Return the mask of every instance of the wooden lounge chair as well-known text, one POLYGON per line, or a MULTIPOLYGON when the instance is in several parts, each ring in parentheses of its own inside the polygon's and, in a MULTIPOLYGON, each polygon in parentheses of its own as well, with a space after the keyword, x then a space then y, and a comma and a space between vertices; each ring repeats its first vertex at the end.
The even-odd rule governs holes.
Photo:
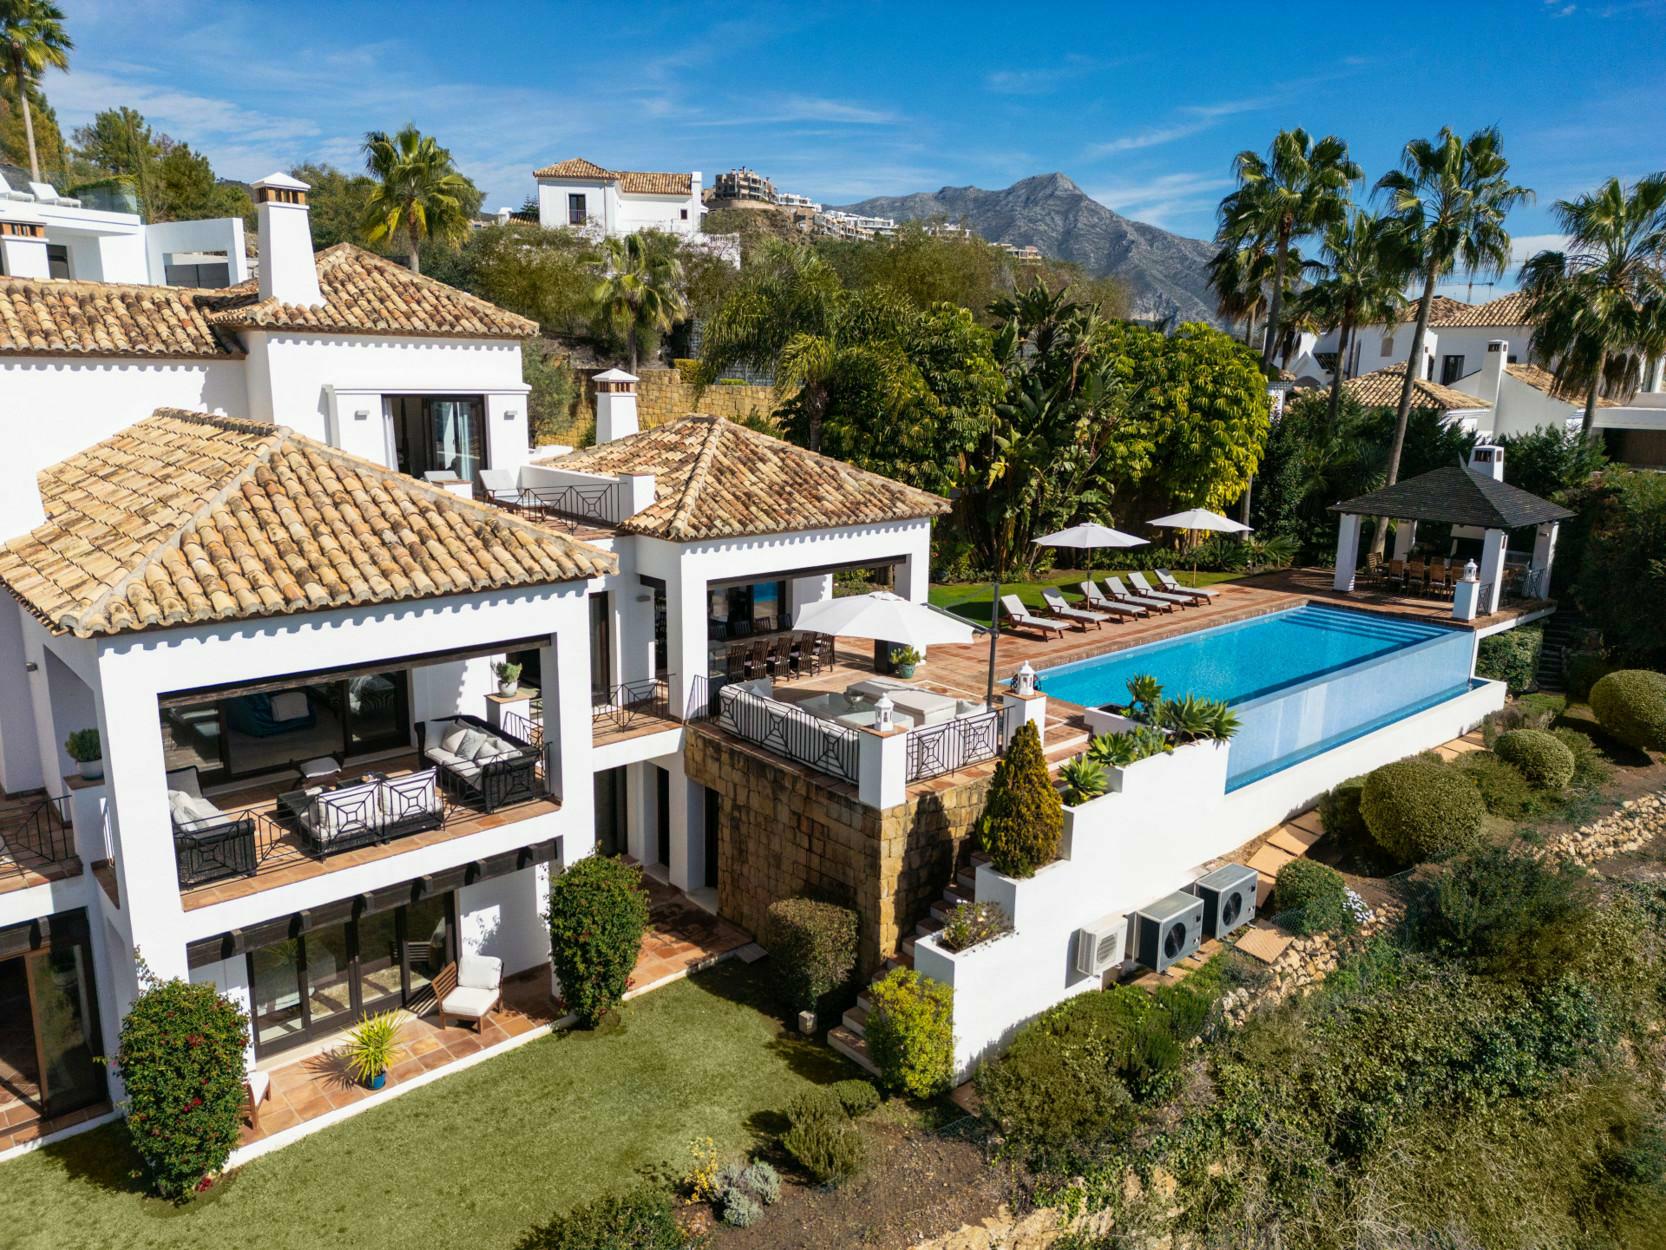
POLYGON ((501 990, 502 960, 494 957, 465 953, 459 960, 446 965, 433 979, 433 990, 438 1007, 442 1029, 449 1027, 450 1017, 473 1021, 481 1033, 492 1011, 501 1008, 502 1000, 501 990))
POLYGON ((1107 576, 1105 582, 1110 598, 1120 602, 1141 606, 1149 609, 1172 613, 1177 608, 1173 601, 1140 596, 1131 593, 1119 577, 1107 576))
POLYGON ((1078 623, 1084 628, 1089 622, 1096 628, 1102 628, 1104 622, 1112 618, 1107 613, 1074 607, 1069 604, 1058 590, 1050 587, 1042 590, 1042 596, 1049 612, 1056 617, 1078 623))
POLYGON ((1137 605, 1118 603, 1107 598, 1097 585, 1090 580, 1084 580, 1079 585, 1079 590, 1087 604, 1095 610, 1109 613, 1122 617, 1138 618, 1148 615, 1148 610, 1137 605))
POLYGON ((1010 624, 1041 631, 1045 634, 1055 634, 1062 637, 1064 632, 1063 626, 1055 621, 1031 615, 1016 595, 1002 595, 1000 601, 1001 608, 1010 624))
POLYGON ((1196 606, 1199 600, 1186 595, 1153 588, 1139 571, 1131 571, 1128 575, 1128 579, 1139 596, 1167 601, 1183 607, 1196 606))
POLYGON ((1219 591, 1201 587, 1188 587, 1179 583, 1167 569, 1155 569, 1154 573, 1161 587, 1170 593, 1187 595, 1206 602, 1218 597, 1219 591))
POLYGON ((269 1073, 257 1070, 252 1070, 247 1073, 244 1085, 244 1098, 243 1113, 254 1130, 258 1131, 260 1127, 260 1105, 271 1097, 271 1079, 269 1073))

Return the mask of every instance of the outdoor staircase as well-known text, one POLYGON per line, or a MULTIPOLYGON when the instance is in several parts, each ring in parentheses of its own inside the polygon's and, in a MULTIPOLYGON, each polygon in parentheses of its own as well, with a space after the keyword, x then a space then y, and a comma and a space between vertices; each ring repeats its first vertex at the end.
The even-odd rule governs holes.
MULTIPOLYGON (((983 853, 974 853, 967 867, 959 871, 937 901, 932 904, 929 916, 916 925, 914 933, 904 938, 897 955, 886 959, 873 979, 880 979, 898 966, 913 968, 915 944, 918 938, 940 931, 950 910, 959 902, 973 900, 975 893, 975 867, 989 860, 983 853)), ((871 1002, 868 990, 864 989, 858 996, 855 1005, 844 1013, 841 1023, 830 1030, 827 1038, 829 1046, 868 1072, 877 1075, 877 1067, 869 1057, 865 1033, 871 1002)))
POLYGON ((1535 676, 1536 684, 1540 690, 1555 693, 1566 692, 1566 659, 1572 648, 1574 637, 1583 625, 1583 619, 1576 609, 1568 607, 1560 607, 1544 622, 1542 647, 1535 676))

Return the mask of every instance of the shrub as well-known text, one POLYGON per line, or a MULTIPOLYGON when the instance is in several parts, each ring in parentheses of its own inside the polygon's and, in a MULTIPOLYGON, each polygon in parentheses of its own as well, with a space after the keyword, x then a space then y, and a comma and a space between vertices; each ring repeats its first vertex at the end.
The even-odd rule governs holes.
POLYGON ((1063 814, 1061 801, 1050 780, 1036 725, 1026 723, 1015 733, 991 780, 986 808, 979 822, 979 842, 998 872, 1011 877, 1026 878, 1057 857, 1062 834, 1063 814))
POLYGON ((820 1184, 841 1185, 859 1173, 865 1161, 865 1149, 862 1137, 843 1110, 838 1099, 825 1089, 816 1089, 799 1096, 787 1111, 790 1126, 780 1144, 808 1175, 820 1184))
POLYGON ((548 919, 552 945, 552 959, 563 999, 584 1026, 593 1028, 622 1001, 649 919, 647 897, 640 883, 640 868, 615 858, 591 854, 570 866, 550 882, 548 919))
POLYGON ((1324 830, 1345 844, 1356 844, 1368 835, 1360 809, 1360 798, 1364 784, 1364 776, 1346 779, 1321 797, 1317 806, 1324 830))
POLYGON ((1531 695, 1513 702, 1484 718, 1481 728, 1484 742, 1490 748, 1501 734, 1517 729, 1548 729, 1561 713, 1563 707, 1554 702, 1547 702, 1547 696, 1531 695))
POLYGON ((749 1165, 731 1164, 716 1174, 713 1200, 725 1222, 745 1228, 761 1217, 763 1207, 775 1203, 780 1196, 780 1179, 775 1169, 766 1162, 760 1161, 749 1165))
POLYGON ((865 1033, 871 1055, 886 1086, 920 1097, 930 1097, 948 1088, 953 1080, 953 987, 923 976, 912 969, 898 967, 870 988, 871 1007, 865 1033))
POLYGON ((1476 844, 1481 836, 1486 809, 1478 790, 1461 772, 1431 759, 1419 757, 1383 765, 1367 776, 1361 798, 1361 812, 1371 837, 1390 855, 1404 862, 1416 862, 1443 857, 1476 844))
POLYGON ((722 1209, 722 1218, 725 1223, 742 1228, 749 1227, 762 1216, 762 1205, 747 1193, 738 1189, 730 1192, 724 1199, 722 1209))
POLYGON ((837 1081, 828 1088, 838 1100, 844 1112, 852 1119, 859 1118, 877 1109, 881 1101, 880 1093, 873 1083, 860 1077, 837 1081))
POLYGON ((126 1124, 133 1145, 157 1194, 170 1199, 187 1199, 223 1168, 239 1139, 248 1030, 246 1013, 207 984, 192 984, 178 980, 159 981, 141 961, 139 968, 141 987, 121 1025, 115 1062, 128 1098, 126 1124))
POLYGON ((1519 695, 1534 688, 1543 639, 1542 627, 1530 626, 1505 631, 1482 639, 1479 644, 1475 671, 1478 676, 1507 682, 1510 695, 1519 695))
POLYGON ((518 1250, 683 1250, 699 1243, 678 1224, 669 1195, 645 1187, 624 1195, 606 1195, 578 1206, 529 1231, 520 1241, 518 1250))
POLYGON ((1650 670, 1632 669, 1611 672, 1596 682, 1590 693, 1590 705, 1601 727, 1615 739, 1627 745, 1644 750, 1666 750, 1666 676, 1650 670))
POLYGON ((795 1097, 786 1109, 785 1114, 789 1124, 794 1126, 823 1118, 848 1118, 841 1099, 831 1086, 817 1086, 803 1091, 795 1097))
POLYGON ((1279 869, 1275 880, 1274 899, 1279 923, 1299 934, 1308 935, 1322 932, 1339 933, 1351 923, 1351 913, 1348 908, 1346 884, 1340 874, 1326 865, 1299 857, 1288 862, 1279 869))
POLYGON ((951 951, 958 952, 1011 931, 1012 925, 1004 910, 998 904, 991 901, 962 901, 952 909, 938 936, 942 945, 951 951))
POLYGON ((777 1170, 768 1162, 760 1160, 749 1165, 741 1175, 740 1185, 765 1205, 773 1205, 779 1200, 781 1182, 777 1170))
POLYGON ((1564 682, 1570 699, 1579 702, 1586 702, 1595 683, 1614 669, 1614 665, 1602 653, 1586 651, 1572 654, 1566 657, 1564 682))
POLYGON ((851 909, 806 898, 781 899, 768 907, 764 943, 772 957, 777 984, 784 1001, 794 1010, 818 1011, 828 997, 848 984, 856 965, 858 953, 858 917, 851 909))
POLYGON ((1574 772, 1570 783, 1574 788, 1582 790, 1592 789, 1606 782, 1611 774, 1611 770, 1594 743, 1588 735, 1572 727, 1559 727, 1552 731, 1554 736, 1570 750, 1575 762, 1574 772))
POLYGON ((1492 748, 1497 757, 1516 768, 1533 785, 1546 790, 1560 790, 1566 787, 1573 776, 1575 761, 1570 749, 1552 733, 1538 729, 1518 729, 1503 733, 1492 748))
POLYGON ((1491 752, 1478 751, 1465 754, 1454 766, 1475 785, 1488 812, 1506 819, 1518 818, 1530 812, 1534 806, 1532 790, 1523 774, 1491 752))

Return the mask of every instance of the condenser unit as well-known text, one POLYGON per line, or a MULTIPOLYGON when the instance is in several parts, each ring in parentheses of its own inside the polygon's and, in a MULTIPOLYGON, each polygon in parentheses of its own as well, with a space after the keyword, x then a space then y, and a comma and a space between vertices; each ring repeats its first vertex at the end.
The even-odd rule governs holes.
POLYGON ((1126 942, 1127 918, 1121 914, 1108 915, 1076 931, 1074 968, 1081 976, 1096 976, 1123 962, 1126 942))
POLYGON ((1204 901, 1200 898, 1187 892, 1176 892, 1139 909, 1134 915, 1134 954, 1139 964, 1159 972, 1194 953, 1202 943, 1204 901))
POLYGON ((1255 915, 1258 883, 1258 875, 1255 870, 1240 864, 1229 864, 1214 870, 1194 882, 1189 890, 1203 901, 1203 934, 1206 939, 1220 938, 1253 920, 1255 915))

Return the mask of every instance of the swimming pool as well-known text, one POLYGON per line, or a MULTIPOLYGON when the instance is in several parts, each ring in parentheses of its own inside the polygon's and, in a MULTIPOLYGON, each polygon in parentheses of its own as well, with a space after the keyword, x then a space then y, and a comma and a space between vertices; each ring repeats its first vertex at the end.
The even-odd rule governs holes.
POLYGON ((1237 788, 1469 689, 1474 644, 1472 632, 1379 614, 1307 603, 1299 607, 1041 671, 1037 683, 1048 696, 1091 707, 1127 701, 1126 681, 1137 673, 1154 675, 1171 698, 1189 693, 1230 703, 1243 725, 1232 743, 1227 788, 1237 788))

